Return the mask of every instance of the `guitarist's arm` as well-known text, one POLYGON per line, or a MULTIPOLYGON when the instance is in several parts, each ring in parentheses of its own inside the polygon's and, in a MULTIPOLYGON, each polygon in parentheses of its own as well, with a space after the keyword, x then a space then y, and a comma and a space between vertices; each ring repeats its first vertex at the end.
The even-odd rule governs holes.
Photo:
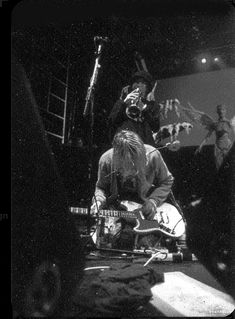
POLYGON ((98 210, 106 205, 107 198, 109 197, 111 180, 111 154, 110 150, 109 150, 102 155, 99 161, 98 170, 98 176, 96 184, 95 189, 94 195, 92 199, 92 204, 91 209, 92 213, 97 213, 98 210))
POLYGON ((112 127, 116 128, 121 125, 124 120, 126 120, 126 113, 125 113, 127 105, 124 101, 124 100, 130 91, 131 90, 130 86, 127 86, 122 89, 120 98, 117 100, 112 109, 109 115, 108 121, 109 119, 109 124, 113 126, 112 127))
POLYGON ((147 203, 143 205, 143 212, 145 215, 147 219, 152 219, 153 215, 153 208, 148 209, 150 206, 154 206, 155 212, 157 207, 161 206, 163 203, 167 198, 171 190, 173 183, 174 179, 172 175, 168 169, 159 151, 155 150, 157 151, 151 153, 150 155, 149 164, 150 165, 152 166, 154 170, 153 174, 154 174, 153 184, 154 186, 154 190, 148 194, 148 198, 146 202, 147 203), (146 213, 145 210, 145 205, 146 207, 146 213), (149 215, 148 211, 150 211, 149 215))

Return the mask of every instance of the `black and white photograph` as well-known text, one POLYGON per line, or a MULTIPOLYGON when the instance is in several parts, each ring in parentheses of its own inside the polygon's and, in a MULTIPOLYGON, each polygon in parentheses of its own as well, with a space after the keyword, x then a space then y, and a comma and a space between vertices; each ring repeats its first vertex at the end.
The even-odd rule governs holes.
MULTIPOLYGON (((11 171, 11 212, 10 216, 11 258, 11 304, 13 318, 151 318, 174 317, 233 317, 235 307, 235 59, 235 2, 231 0, 166 1, 160 0, 23 0, 16 2, 6 0, 1 2, 1 12, 10 8, 10 29, 11 171)), ((1 224, 7 223, 7 214, 1 214, 1 224)))

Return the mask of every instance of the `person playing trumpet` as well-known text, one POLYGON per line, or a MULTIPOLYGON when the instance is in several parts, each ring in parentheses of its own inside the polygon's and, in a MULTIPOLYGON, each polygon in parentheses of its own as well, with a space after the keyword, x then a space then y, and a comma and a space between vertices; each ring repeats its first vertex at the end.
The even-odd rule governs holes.
POLYGON ((138 134, 145 144, 156 146, 153 137, 153 133, 158 131, 160 127, 160 106, 155 100, 155 92, 157 85, 157 80, 153 87, 153 78, 147 71, 137 71, 132 77, 131 84, 122 88, 120 98, 117 100, 112 109, 109 116, 110 136, 110 140, 112 140, 114 135, 121 130, 129 130, 138 134))

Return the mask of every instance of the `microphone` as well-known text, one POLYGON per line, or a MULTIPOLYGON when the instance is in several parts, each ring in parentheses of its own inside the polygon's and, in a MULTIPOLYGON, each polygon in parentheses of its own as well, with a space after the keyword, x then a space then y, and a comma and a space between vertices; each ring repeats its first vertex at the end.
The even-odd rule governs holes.
POLYGON ((95 42, 106 42, 106 43, 110 41, 108 37, 105 37, 95 36, 94 39, 95 42))

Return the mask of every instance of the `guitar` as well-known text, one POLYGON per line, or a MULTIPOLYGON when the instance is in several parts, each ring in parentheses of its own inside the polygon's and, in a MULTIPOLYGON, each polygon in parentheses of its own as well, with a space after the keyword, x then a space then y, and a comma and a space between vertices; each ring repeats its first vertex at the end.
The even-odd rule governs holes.
MULTIPOLYGON (((175 206, 168 203, 164 203, 158 207, 155 215, 154 220, 146 220, 141 210, 142 205, 135 202, 129 201, 121 201, 121 205, 125 207, 127 210, 120 211, 114 210, 99 210, 98 216, 94 215, 91 216, 98 217, 115 217, 119 218, 121 217, 128 218, 132 218, 136 219, 136 226, 132 229, 138 234, 147 234, 155 232, 160 232, 170 237, 175 238, 182 236, 185 231, 185 224, 183 218, 178 211, 175 206)), ((70 212, 74 214, 88 214, 88 208, 70 207, 70 212)))

